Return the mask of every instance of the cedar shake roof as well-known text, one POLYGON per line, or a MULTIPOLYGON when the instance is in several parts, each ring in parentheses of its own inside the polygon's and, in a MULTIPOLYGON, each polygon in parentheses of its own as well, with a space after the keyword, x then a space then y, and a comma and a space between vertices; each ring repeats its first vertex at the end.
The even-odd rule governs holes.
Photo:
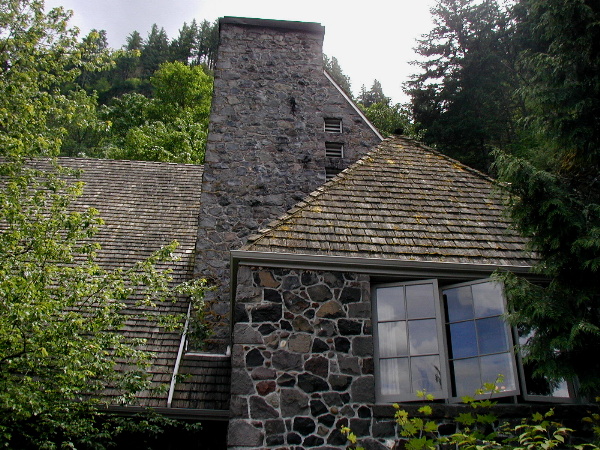
POLYGON ((525 240, 510 228, 508 219, 504 217, 502 202, 490 178, 410 139, 398 137, 385 141, 356 163, 307 197, 258 236, 252 236, 243 250, 250 251, 437 262, 442 262, 520 266, 532 264, 531 256, 525 252, 525 240))
MULTIPOLYGON (((179 261, 164 263, 158 267, 169 268, 176 284, 193 278, 193 271, 203 166, 166 163, 73 158, 59 158, 62 166, 83 170, 79 179, 85 183, 83 195, 75 201, 75 208, 95 207, 105 222, 94 239, 102 246, 97 258, 98 264, 107 269, 126 268, 151 255, 163 246, 177 239, 179 246, 176 251, 179 261)), ((171 382, 181 341, 181 331, 170 332, 158 326, 157 322, 149 318, 133 317, 126 322, 124 335, 145 340, 144 349, 152 354, 152 362, 149 371, 154 389, 159 386, 164 389, 143 391, 138 395, 136 405, 157 408, 167 408, 168 389, 171 382)), ((178 383, 178 407, 204 409, 217 404, 210 396, 205 396, 208 407, 199 401, 188 404, 184 390, 192 385, 178 383)), ((177 302, 159 305, 152 314, 187 314, 188 301, 182 297, 177 302)), ((202 365, 197 365, 200 375, 194 373, 194 364, 187 364, 186 373, 199 376, 204 374, 202 365)), ((228 389, 228 376, 213 378, 213 385, 221 383, 228 389)), ((108 395, 117 394, 109 391, 108 395)))

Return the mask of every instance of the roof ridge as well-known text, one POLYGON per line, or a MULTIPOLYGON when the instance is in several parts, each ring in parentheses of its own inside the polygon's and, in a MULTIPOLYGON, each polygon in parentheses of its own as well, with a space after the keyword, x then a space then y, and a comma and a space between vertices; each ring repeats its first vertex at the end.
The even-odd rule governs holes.
POLYGON ((57 160, 70 161, 74 161, 107 162, 138 163, 146 164, 151 165, 172 165, 183 166, 204 167, 204 164, 182 163, 176 162, 154 161, 140 160, 122 159, 104 158, 82 157, 58 156, 57 160))
POLYGON ((386 139, 373 148, 355 162, 345 169, 307 195, 284 213, 271 221, 262 230, 258 230, 258 234, 249 235, 246 244, 241 248, 244 249, 250 245, 254 244, 267 237, 268 233, 296 215, 298 214, 308 206, 319 199, 323 195, 333 186, 338 184, 342 180, 346 179, 348 175, 355 171, 357 167, 364 164, 368 158, 371 158, 373 153, 375 153, 383 143, 389 140, 386 139))

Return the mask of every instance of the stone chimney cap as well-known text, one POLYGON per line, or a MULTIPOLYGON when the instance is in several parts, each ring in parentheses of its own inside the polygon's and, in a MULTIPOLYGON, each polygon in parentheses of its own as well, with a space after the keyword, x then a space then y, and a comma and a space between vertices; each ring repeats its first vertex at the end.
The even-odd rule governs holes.
POLYGON ((219 25, 230 24, 246 26, 272 28, 289 30, 294 31, 303 31, 318 34, 324 36, 325 31, 325 27, 319 23, 313 22, 290 21, 252 18, 235 17, 227 16, 219 19, 219 25))

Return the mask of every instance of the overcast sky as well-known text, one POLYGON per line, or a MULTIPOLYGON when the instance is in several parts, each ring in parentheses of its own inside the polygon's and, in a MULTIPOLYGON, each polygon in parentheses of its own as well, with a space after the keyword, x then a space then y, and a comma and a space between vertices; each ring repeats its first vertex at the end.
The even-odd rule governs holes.
POLYGON ((403 102, 407 99, 402 92, 402 85, 415 70, 409 63, 417 57, 412 50, 415 45, 415 39, 428 32, 432 26, 429 11, 435 0, 372 0, 366 1, 348 0, 117 0, 46 0, 46 7, 62 6, 75 12, 71 24, 80 28, 83 35, 93 28, 106 30, 110 46, 119 48, 124 45, 126 36, 136 29, 145 39, 153 23, 165 28, 170 39, 175 38, 184 22, 190 23, 193 19, 213 21, 219 17, 230 16, 317 22, 325 26, 324 53, 337 58, 345 74, 351 78, 353 91, 356 95, 363 84, 369 89, 376 78, 382 83, 384 93, 395 102, 403 102))

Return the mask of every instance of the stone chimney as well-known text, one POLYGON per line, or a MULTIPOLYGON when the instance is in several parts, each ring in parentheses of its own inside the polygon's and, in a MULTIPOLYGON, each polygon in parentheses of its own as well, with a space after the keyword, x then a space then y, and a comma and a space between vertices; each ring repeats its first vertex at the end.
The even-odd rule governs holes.
POLYGON ((322 50, 324 27, 316 23, 225 17, 220 20, 220 41, 215 71, 215 81, 203 179, 196 261, 196 275, 207 277, 218 288, 208 294, 209 317, 214 323, 214 333, 209 350, 222 352, 228 344, 230 320, 229 252, 242 246, 250 234, 255 234, 336 173, 344 169, 381 141, 381 137, 341 90, 324 71, 322 50))

